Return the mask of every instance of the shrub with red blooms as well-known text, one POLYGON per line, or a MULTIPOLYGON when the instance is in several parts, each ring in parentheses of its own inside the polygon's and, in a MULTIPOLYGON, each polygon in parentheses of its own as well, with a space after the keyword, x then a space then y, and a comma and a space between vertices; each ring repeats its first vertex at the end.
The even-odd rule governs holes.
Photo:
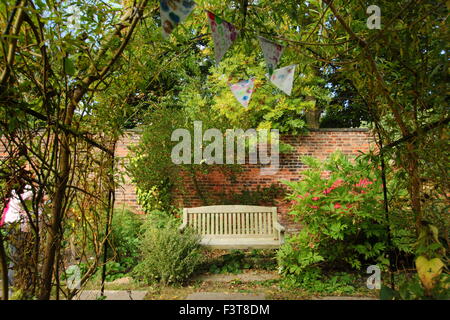
POLYGON ((302 226, 302 230, 298 234, 291 236, 283 247, 278 251, 278 260, 283 273, 300 275, 306 268, 315 268, 324 264, 346 268, 359 269, 364 266, 375 264, 382 267, 388 264, 385 250, 387 246, 387 227, 386 218, 383 208, 383 196, 380 173, 376 165, 370 162, 368 156, 361 156, 351 160, 339 153, 335 153, 327 160, 323 162, 310 157, 305 157, 301 160, 310 167, 303 172, 301 180, 293 182, 283 181, 291 188, 288 198, 293 204, 290 212, 302 226), (327 176, 322 175, 324 171, 329 172, 327 176))

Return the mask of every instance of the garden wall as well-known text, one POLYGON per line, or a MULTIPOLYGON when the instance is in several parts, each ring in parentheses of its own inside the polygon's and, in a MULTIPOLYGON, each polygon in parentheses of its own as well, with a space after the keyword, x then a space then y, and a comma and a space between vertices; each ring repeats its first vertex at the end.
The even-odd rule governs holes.
MULTIPOLYGON (((209 173, 198 177, 198 186, 202 193, 212 196, 213 200, 208 201, 208 205, 240 202, 238 197, 242 196, 242 203, 259 194, 270 193, 279 193, 275 201, 282 224, 286 226, 288 232, 298 231, 298 225, 294 223, 287 213, 289 209, 289 203, 283 199, 277 188, 284 185, 279 180, 288 180, 292 181, 299 180, 301 171, 307 167, 300 161, 299 157, 306 155, 324 159, 337 150, 348 155, 357 155, 360 151, 365 152, 369 151, 370 145, 373 141, 371 134, 367 129, 320 129, 311 131, 307 135, 281 136, 282 141, 288 143, 294 147, 294 151, 289 153, 280 155, 280 168, 277 174, 272 176, 261 176, 259 165, 242 165, 242 171, 231 174, 212 168, 209 173)), ((125 183, 116 190, 116 207, 128 207, 139 211, 140 208, 136 201, 135 187, 131 184, 129 178, 125 176, 125 183)), ((192 178, 185 178, 184 191, 180 191, 175 194, 175 202, 182 207, 191 207, 205 205, 198 197, 192 178)), ((124 159, 128 153, 128 146, 138 143, 140 135, 139 131, 128 131, 117 144, 116 157, 124 159)))
MULTIPOLYGON (((278 173, 272 176, 261 176, 259 165, 243 165, 240 172, 228 173, 212 167, 208 175, 198 175, 198 186, 202 193, 212 197, 208 204, 211 205, 215 204, 238 203, 245 204, 254 200, 256 196, 265 194, 271 196, 275 191, 277 199, 272 203, 266 204, 278 206, 279 217, 283 225, 287 227, 287 232, 292 232, 298 229, 298 225, 293 222, 287 213, 289 209, 289 203, 284 200, 277 187, 284 186, 279 180, 288 180, 292 181, 299 180, 301 172, 307 167, 300 161, 299 157, 307 155, 323 159, 327 158, 332 152, 339 150, 348 155, 357 155, 359 151, 367 152, 373 142, 371 134, 367 129, 320 129, 311 131, 305 135, 283 135, 280 139, 294 147, 294 151, 289 153, 280 155, 280 167, 278 173)), ((135 187, 131 182, 129 177, 125 176, 125 182, 116 189, 116 208, 127 207, 138 212, 142 209, 137 205, 135 187)), ((205 205, 198 196, 192 179, 186 177, 183 191, 175 193, 175 202, 182 207, 189 207, 205 205)), ((129 151, 128 147, 139 142, 140 134, 139 130, 131 130, 126 132, 116 145, 116 157, 122 160, 119 169, 124 171, 124 162, 129 151)), ((2 143, 0 147, 0 160, 6 156, 2 143)))

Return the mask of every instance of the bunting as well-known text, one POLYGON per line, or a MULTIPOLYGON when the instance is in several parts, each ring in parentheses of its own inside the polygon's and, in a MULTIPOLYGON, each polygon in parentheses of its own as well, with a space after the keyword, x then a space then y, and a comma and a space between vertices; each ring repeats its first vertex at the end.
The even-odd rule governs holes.
POLYGON ((162 30, 162 35, 166 39, 179 23, 183 22, 192 11, 196 5, 195 1, 189 0, 160 0, 160 11, 162 30))
POLYGON ((229 84, 229 86, 233 94, 238 101, 241 105, 247 108, 249 104, 253 91, 254 83, 255 78, 250 78, 252 79, 241 81, 235 84, 229 84))
POLYGON ((272 75, 266 74, 266 75, 275 86, 284 92, 288 95, 291 95, 293 85, 295 69, 297 65, 295 64, 293 65, 292 65, 281 68, 274 70, 273 74, 272 75))
POLYGON ((234 25, 222 19, 211 12, 207 11, 207 14, 213 38, 215 55, 216 65, 218 65, 221 60, 234 41, 235 41, 240 31, 236 29, 234 25))
MULTIPOLYGON (((271 83, 286 94, 291 95, 293 87, 295 68, 296 70, 296 64, 276 69, 279 63, 285 47, 282 45, 258 35, 259 44, 262 50, 268 71, 266 76, 271 83)), ((208 20, 211 30, 214 46, 216 65, 218 65, 228 50, 240 34, 240 31, 232 24, 222 19, 210 11, 206 11, 208 20)), ((160 0, 160 11, 163 37, 167 38, 177 25, 184 21, 196 7, 196 3, 192 0, 160 0)), ((230 89, 235 97, 241 105, 247 108, 254 90, 254 78, 233 84, 229 84, 230 89)))
POLYGON ((270 75, 272 75, 273 72, 276 68, 279 62, 284 49, 283 45, 278 44, 263 37, 259 36, 258 37, 258 38, 266 63, 267 68, 270 75))

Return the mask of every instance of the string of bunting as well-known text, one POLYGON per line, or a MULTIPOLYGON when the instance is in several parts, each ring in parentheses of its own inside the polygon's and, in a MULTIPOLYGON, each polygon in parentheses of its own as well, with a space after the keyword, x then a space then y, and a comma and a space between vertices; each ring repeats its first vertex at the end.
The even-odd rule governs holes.
MULTIPOLYGON (((292 92, 295 70, 297 65, 293 65, 277 68, 285 47, 275 42, 258 35, 257 37, 265 60, 268 72, 266 75, 267 79, 276 87, 288 95, 292 92)), ((216 67, 239 35, 240 31, 231 23, 221 18, 208 10, 205 10, 211 31, 214 45, 216 67)), ((196 4, 193 0, 160 0, 160 10, 162 30, 162 35, 166 39, 175 28, 179 24, 185 20, 195 8, 196 4)), ((237 100, 243 107, 247 108, 254 90, 254 77, 234 84, 227 84, 237 100)))

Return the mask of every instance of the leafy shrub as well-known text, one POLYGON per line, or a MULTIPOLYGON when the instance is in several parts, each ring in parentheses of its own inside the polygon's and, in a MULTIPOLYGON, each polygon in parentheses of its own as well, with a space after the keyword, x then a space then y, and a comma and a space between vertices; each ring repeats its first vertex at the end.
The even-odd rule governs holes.
POLYGON ((402 280, 399 284, 397 290, 394 290, 387 286, 382 285, 380 292, 380 300, 428 300, 432 299, 441 300, 450 300, 450 274, 441 274, 435 278, 436 284, 431 291, 427 292, 420 280, 418 274, 413 274, 402 280))
MULTIPOLYGON (((352 161, 339 153, 335 153, 328 160, 321 162, 310 157, 305 157, 301 160, 311 168, 303 172, 302 180, 297 182, 284 182, 293 190, 288 197, 292 202, 292 209, 290 213, 302 224, 303 228, 299 233, 290 237, 278 252, 278 259, 280 271, 287 275, 301 276, 306 270, 310 270, 327 265, 337 268, 358 270, 364 265, 377 264, 382 268, 388 265, 386 250, 388 246, 388 226, 383 208, 383 197, 380 173, 374 164, 370 162, 368 157, 359 157, 352 161)), ((403 247, 398 249, 407 252, 412 250, 412 230, 391 225, 390 230, 397 238, 393 240, 402 243, 403 247), (404 233, 391 231, 401 229, 404 233)), ((401 192, 392 188, 396 192, 401 192)))
POLYGON ((385 300, 400 299, 408 300, 431 299, 447 300, 450 299, 450 277, 448 267, 447 247, 440 241, 438 228, 431 224, 426 224, 421 230, 415 246, 416 255, 418 255, 415 260, 416 274, 405 274, 400 280, 396 288, 391 288, 383 285, 380 292, 380 298, 385 300))
MULTIPOLYGON (((139 236, 143 222, 142 216, 137 214, 132 211, 124 209, 126 210, 116 210, 114 213, 111 226, 111 234, 109 238, 108 258, 109 260, 106 264, 105 280, 109 282, 123 277, 135 267, 139 261, 140 257, 139 252, 139 236)), ((98 266, 94 278, 101 279, 103 270, 103 266, 98 266)))
MULTIPOLYGON (((125 276, 129 270, 125 264, 113 261, 108 261, 106 264, 105 277, 105 281, 110 282, 121 278, 125 276)), ((96 275, 97 277, 101 277, 102 271, 102 267, 99 267, 96 275)))
POLYGON ((276 264, 273 257, 273 252, 266 252, 262 250, 253 250, 250 252, 246 252, 239 250, 232 250, 230 253, 223 255, 218 259, 209 264, 209 272, 217 274, 220 273, 231 273, 235 274, 242 273, 243 270, 248 269, 253 269, 272 270, 276 269, 276 264))
POLYGON ((115 262, 120 264, 120 266, 110 264, 110 270, 113 271, 117 269, 121 273, 130 271, 138 262, 139 258, 139 239, 140 229, 142 225, 142 217, 129 210, 119 210, 114 213, 111 229, 111 240, 112 252, 115 256, 115 262))
POLYGON ((338 294, 336 295, 345 294, 354 294, 357 289, 360 285, 354 275, 346 273, 339 272, 325 276, 321 272, 319 268, 313 268, 304 272, 299 276, 288 275, 281 283, 281 287, 292 288, 301 288, 309 293, 328 294, 338 294))
POLYGON ((182 234, 178 229, 180 221, 165 213, 158 211, 150 213, 149 217, 142 227, 143 232, 140 238, 140 242, 141 262, 137 265, 133 271, 133 275, 149 283, 159 282, 165 285, 175 283, 179 283, 187 280, 201 263, 203 258, 199 236, 192 230, 188 228, 182 234))

